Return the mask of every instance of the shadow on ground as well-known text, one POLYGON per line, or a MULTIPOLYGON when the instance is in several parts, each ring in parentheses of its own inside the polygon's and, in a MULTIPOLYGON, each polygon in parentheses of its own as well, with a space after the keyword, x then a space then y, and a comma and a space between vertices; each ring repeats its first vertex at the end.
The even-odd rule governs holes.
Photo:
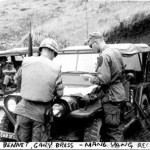
POLYGON ((124 134, 125 141, 128 142, 149 142, 150 140, 150 131, 143 127, 139 121, 138 121, 132 125, 131 126, 124 134))

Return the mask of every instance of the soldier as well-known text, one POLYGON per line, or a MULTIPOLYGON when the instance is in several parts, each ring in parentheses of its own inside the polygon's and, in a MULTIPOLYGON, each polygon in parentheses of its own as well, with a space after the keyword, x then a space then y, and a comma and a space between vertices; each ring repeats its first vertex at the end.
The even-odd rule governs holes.
POLYGON ((58 45, 55 40, 54 40, 50 38, 45 38, 41 43, 39 49, 41 55, 39 57, 35 57, 33 56, 24 58, 23 63, 22 61, 22 66, 18 71, 16 75, 16 79, 20 84, 21 82, 21 93, 22 99, 18 104, 15 109, 14 113, 18 115, 17 116, 15 128, 15 133, 17 141, 28 142, 45 142, 50 141, 50 133, 52 118, 52 109, 51 104, 54 98, 56 97, 60 98, 63 94, 63 87, 61 73, 61 67, 55 64, 52 60, 57 56, 58 52, 58 45))
POLYGON ((5 61, 5 64, 4 61, 1 65, 1 73, 0 77, 1 75, 0 79, 1 77, 2 95, 6 94, 5 93, 5 91, 8 85, 11 86, 15 83, 14 82, 13 78, 15 73, 16 73, 16 69, 14 67, 13 63, 10 61, 5 61))
POLYGON ((11 87, 14 83, 14 76, 16 72, 16 68, 15 70, 13 63, 10 61, 6 61, 6 65, 3 69, 4 78, 3 85, 3 91, 5 94, 5 90, 9 84, 11 87))
POLYGON ((119 141, 123 141, 123 134, 122 130, 120 126, 120 120, 121 104, 125 99, 125 91, 123 86, 121 82, 122 75, 122 71, 124 66, 121 54, 118 50, 114 49, 112 49, 106 44, 103 35, 100 33, 97 32, 90 34, 87 42, 92 49, 97 52, 101 54, 100 55, 98 59, 98 66, 96 70, 98 74, 99 75, 95 76, 84 75, 84 79, 89 80, 92 84, 96 84, 100 86, 103 90, 105 94, 105 95, 102 100, 102 106, 104 115, 103 130, 104 134, 106 135, 104 139, 106 141, 112 142, 116 141, 121 142, 119 141))

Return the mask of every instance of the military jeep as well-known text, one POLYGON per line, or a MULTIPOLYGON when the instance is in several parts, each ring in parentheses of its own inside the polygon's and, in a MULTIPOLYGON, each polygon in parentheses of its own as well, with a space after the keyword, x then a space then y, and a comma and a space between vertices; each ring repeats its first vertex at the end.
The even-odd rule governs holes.
MULTIPOLYGON (((97 85, 92 85, 89 81, 85 81, 82 76, 84 74, 97 75, 97 72, 95 72, 97 64, 97 60, 98 54, 93 51, 87 46, 71 46, 73 47, 68 47, 62 50, 59 54, 54 60, 54 61, 62 66, 62 72, 63 84, 65 85, 63 98, 59 99, 53 99, 53 117, 54 117, 51 130, 51 141, 85 141, 89 142, 94 141, 104 141, 101 135, 102 119, 103 116, 101 104, 101 97, 96 95, 101 92, 101 87, 95 86, 97 85), (85 101, 84 95, 90 94, 90 101, 85 101), (93 93, 94 88, 95 90, 96 93, 93 93)), ((125 66, 124 75, 122 82, 125 88, 126 94, 126 99, 122 108, 122 115, 121 124, 124 131, 130 127, 134 123, 139 120, 145 128, 149 129, 150 125, 149 119, 150 113, 150 97, 149 93, 150 79, 149 69, 150 61, 149 57, 150 51, 150 47, 145 44, 110 44, 109 46, 113 48, 118 49, 122 54, 125 66)), ((0 125, 0 141, 15 141, 14 130, 15 123, 16 121, 16 117, 13 111, 18 102, 22 99, 19 90, 7 95, 0 97, 1 124, 0 125)), ((14 56, 18 55, 18 53, 13 53, 14 56)))

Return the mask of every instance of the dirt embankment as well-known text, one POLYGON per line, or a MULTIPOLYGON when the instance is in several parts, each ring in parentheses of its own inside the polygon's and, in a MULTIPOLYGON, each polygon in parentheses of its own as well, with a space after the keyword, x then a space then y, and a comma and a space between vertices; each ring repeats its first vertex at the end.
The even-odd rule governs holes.
POLYGON ((150 44, 150 15, 146 16, 142 13, 134 16, 133 20, 128 26, 126 22, 120 22, 120 25, 112 30, 112 31, 106 34, 108 44, 109 43, 143 43, 150 44), (139 19, 139 15, 140 17, 142 19, 139 19))

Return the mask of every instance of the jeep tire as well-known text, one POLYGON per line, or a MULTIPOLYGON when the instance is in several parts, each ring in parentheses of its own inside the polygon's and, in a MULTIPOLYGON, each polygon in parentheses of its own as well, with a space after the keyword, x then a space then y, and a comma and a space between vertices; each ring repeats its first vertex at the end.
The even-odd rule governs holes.
POLYGON ((85 130, 84 134, 84 138, 83 141, 86 142, 100 142, 101 141, 101 137, 100 132, 102 124, 102 120, 100 119, 95 119, 85 130))
MULTIPOLYGON (((6 115, 5 113, 1 121, 0 126, 0 130, 8 132, 12 132, 13 134, 14 130, 14 127, 10 120, 9 119, 6 115)), ((0 141, 3 142, 14 142, 15 140, 2 137, 0 137, 0 141)))
MULTIPOLYGON (((142 97, 141 103, 141 107, 150 125, 150 103, 148 99, 146 94, 143 94, 142 97)), ((141 120, 142 127, 147 129, 150 130, 150 128, 146 122, 146 121, 141 115, 140 119, 141 117, 140 121, 141 120)))

